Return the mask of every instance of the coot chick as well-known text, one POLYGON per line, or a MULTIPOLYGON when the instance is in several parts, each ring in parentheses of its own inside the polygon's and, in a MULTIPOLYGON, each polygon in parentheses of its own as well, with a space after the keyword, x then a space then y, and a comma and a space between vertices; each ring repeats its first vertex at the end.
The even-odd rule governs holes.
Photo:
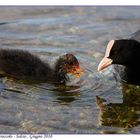
POLYGON ((104 58, 101 61, 98 67, 98 71, 100 71, 104 69, 110 65, 113 64, 115 64, 114 67, 117 74, 121 79, 121 80, 131 84, 140 84, 140 69, 139 65, 140 57, 140 43, 137 41, 133 39, 123 39, 119 40, 112 40, 108 43, 104 58))
POLYGON ((82 72, 82 69, 80 69, 79 63, 76 57, 72 54, 66 54, 60 57, 56 62, 54 68, 51 68, 49 64, 42 61, 41 59, 34 55, 26 51, 22 50, 2 49, 0 51, 0 73, 5 76, 9 76, 13 78, 24 80, 32 81, 49 82, 57 83, 61 83, 65 84, 69 79, 67 75, 67 73, 70 73, 76 76, 80 76, 80 72, 82 72))

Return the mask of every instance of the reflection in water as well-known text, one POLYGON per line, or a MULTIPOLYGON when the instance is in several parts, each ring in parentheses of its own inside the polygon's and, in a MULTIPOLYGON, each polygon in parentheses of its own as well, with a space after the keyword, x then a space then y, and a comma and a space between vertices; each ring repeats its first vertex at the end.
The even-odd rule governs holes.
POLYGON ((41 92, 41 91, 48 92, 50 91, 53 96, 55 102, 62 104, 68 104, 76 100, 80 95, 79 88, 80 90, 80 85, 78 86, 72 85, 56 84, 52 85, 52 84, 45 83, 39 84, 33 83, 33 84, 23 81, 10 79, 5 77, 2 80, 3 83, 1 83, 0 88, 1 90, 5 90, 7 92, 14 92, 18 94, 35 94, 35 93, 39 95, 41 100, 42 93, 38 93, 38 91, 41 92))
POLYGON ((124 83, 122 83, 121 88, 122 86, 123 102, 121 103, 112 103, 106 104, 106 100, 103 99, 99 97, 96 97, 96 101, 98 108, 99 106, 100 112, 100 116, 99 122, 100 120, 100 125, 107 126, 119 127, 126 128, 126 129, 134 127, 139 125, 140 123, 140 116, 139 118, 140 112, 140 86, 129 85, 124 83))
POLYGON ((78 100, 78 97, 80 96, 80 93, 77 92, 70 93, 70 94, 66 93, 66 92, 59 92, 54 94, 57 96, 55 102, 61 103, 60 104, 70 104, 72 102, 76 100, 78 100), (57 94, 57 95, 56 94, 57 94))
POLYGON ((79 90, 80 86, 74 86, 62 85, 58 84, 60 85, 56 85, 56 88, 52 90, 55 91, 54 93, 56 97, 56 100, 53 102, 57 102, 61 104, 68 104, 76 100, 77 100, 80 95, 80 94, 79 90))

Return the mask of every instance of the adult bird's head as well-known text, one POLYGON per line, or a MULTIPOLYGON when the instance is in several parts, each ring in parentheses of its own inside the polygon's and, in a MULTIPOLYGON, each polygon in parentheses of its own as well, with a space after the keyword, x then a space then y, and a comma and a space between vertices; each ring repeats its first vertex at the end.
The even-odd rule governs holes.
POLYGON ((117 64, 130 67, 128 66, 134 67, 132 66, 136 66, 139 64, 137 64, 139 60, 138 60, 140 57, 140 43, 138 41, 130 39, 123 39, 121 40, 113 40, 109 41, 108 45, 107 46, 104 58, 102 59, 98 66, 98 69, 96 70, 100 71, 106 68, 112 64, 117 64))

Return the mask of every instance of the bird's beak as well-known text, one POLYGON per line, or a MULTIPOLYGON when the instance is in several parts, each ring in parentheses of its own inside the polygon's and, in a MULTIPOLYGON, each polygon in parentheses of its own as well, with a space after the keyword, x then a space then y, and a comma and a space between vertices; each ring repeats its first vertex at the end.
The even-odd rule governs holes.
POLYGON ((113 61, 112 59, 108 58, 111 50, 113 46, 115 41, 114 40, 110 40, 107 46, 104 58, 102 59, 98 66, 97 70, 100 71, 111 65, 113 61))
POLYGON ((79 66, 75 68, 77 70, 73 73, 76 78, 80 78, 82 74, 83 75, 84 74, 84 70, 79 66))
POLYGON ((113 60, 106 57, 104 57, 101 61, 98 66, 98 69, 96 70, 100 71, 111 65, 113 60))
POLYGON ((84 70, 79 66, 73 66, 69 72, 67 72, 77 78, 80 78, 82 74, 83 75, 84 74, 84 70))

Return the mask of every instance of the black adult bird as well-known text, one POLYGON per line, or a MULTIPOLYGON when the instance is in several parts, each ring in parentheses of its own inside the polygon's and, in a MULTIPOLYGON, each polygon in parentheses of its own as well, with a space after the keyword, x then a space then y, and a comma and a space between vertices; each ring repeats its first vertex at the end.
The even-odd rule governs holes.
POLYGON ((140 42, 138 41, 140 36, 140 31, 139 31, 135 33, 134 34, 130 39, 112 40, 108 43, 104 58, 101 61, 98 67, 98 71, 100 71, 104 69, 110 65, 113 64, 117 64, 113 66, 115 67, 114 68, 118 76, 119 75, 121 79, 121 80, 131 84, 140 84, 140 69, 139 65, 140 57, 140 42))
POLYGON ((0 74, 5 76, 9 76, 13 78, 25 80, 37 81, 44 82, 63 83, 65 84, 68 79, 68 78, 67 74, 70 73, 74 75, 75 76, 80 76, 80 74, 82 71, 82 70, 79 65, 79 63, 76 57, 72 54, 67 54, 60 57, 56 62, 54 68, 51 68, 48 63, 43 62, 41 59, 34 55, 26 51, 21 50, 1 49, 0 52, 0 74))

